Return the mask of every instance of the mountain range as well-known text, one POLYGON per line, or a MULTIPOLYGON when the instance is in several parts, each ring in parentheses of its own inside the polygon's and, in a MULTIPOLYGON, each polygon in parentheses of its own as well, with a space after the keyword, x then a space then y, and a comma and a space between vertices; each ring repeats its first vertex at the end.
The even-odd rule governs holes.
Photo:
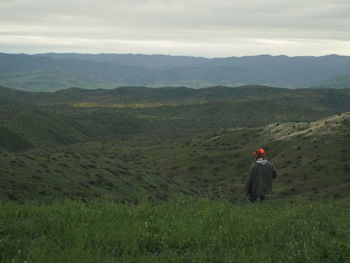
POLYGON ((30 91, 54 91, 67 88, 76 87, 87 89, 110 88, 129 86, 167 87, 184 86, 194 88, 200 88, 221 85, 226 86, 263 85, 293 88, 308 87, 333 88, 349 88, 350 57, 345 56, 331 55, 319 57, 294 57, 262 55, 258 56, 215 58, 157 55, 127 54, 90 54, 48 53, 35 55, 17 54, 0 54, 0 85, 30 91))

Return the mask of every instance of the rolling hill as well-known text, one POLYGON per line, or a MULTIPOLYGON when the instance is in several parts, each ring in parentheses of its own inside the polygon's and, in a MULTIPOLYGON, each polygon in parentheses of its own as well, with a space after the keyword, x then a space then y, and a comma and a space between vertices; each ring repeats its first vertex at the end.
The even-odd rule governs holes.
MULTIPOLYGON (((100 138, 118 135, 141 135, 167 137, 175 137, 194 134, 198 134, 214 129, 246 126, 253 127, 270 124, 276 122, 301 121, 311 121, 334 114, 350 111, 350 94, 348 89, 340 90, 323 89, 319 90, 291 90, 278 88, 251 86, 238 88, 216 87, 198 90, 185 88, 169 88, 155 89, 140 87, 128 87, 111 90, 93 90, 71 89, 48 93, 24 92, 0 87, 0 109, 1 117, 0 124, 5 130, 22 139, 24 149, 30 145, 35 145, 48 147, 94 140, 100 138)), ((3 139, 0 145, 6 145, 3 139)), ((7 149, 11 150, 7 144, 7 149)))
POLYGON ((112 200, 120 202, 136 203, 142 200, 167 200, 181 195, 220 198, 236 201, 244 199, 242 193, 243 183, 251 158, 250 154, 257 146, 266 148, 272 161, 277 168, 280 176, 276 184, 274 198, 335 198, 348 196, 349 178, 349 168, 346 157, 349 153, 350 115, 344 112, 350 111, 349 89, 338 90, 330 89, 309 89, 293 90, 255 86, 238 88, 216 87, 198 90, 183 88, 152 89, 141 87, 127 87, 110 90, 93 90, 71 89, 48 93, 26 92, 0 87, 0 152, 1 180, 0 199, 21 202, 28 200, 43 202, 52 202, 66 198, 86 200, 112 200))
POLYGON ((343 111, 347 111, 346 105, 350 96, 350 89, 343 89, 339 90, 333 89, 286 89, 273 87, 252 85, 250 86, 231 87, 217 86, 200 89, 194 89, 183 87, 175 87, 153 88, 131 86, 112 89, 92 89, 92 90, 76 88, 72 88, 61 90, 54 92, 25 92, 0 86, 0 101, 4 101, 26 103, 41 105, 74 104, 91 107, 95 106, 120 107, 143 107, 189 105, 218 102, 274 101, 284 104, 317 107, 326 107, 330 106, 335 109, 340 106, 339 110, 343 111))

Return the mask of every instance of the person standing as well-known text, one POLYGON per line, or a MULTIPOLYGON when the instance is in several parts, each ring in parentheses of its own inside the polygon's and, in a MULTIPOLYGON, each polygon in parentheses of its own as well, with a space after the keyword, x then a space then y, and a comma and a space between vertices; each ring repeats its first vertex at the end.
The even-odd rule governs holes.
POLYGON ((271 193, 272 189, 272 183, 273 179, 277 178, 277 173, 273 165, 269 161, 265 159, 265 150, 259 147, 253 154, 255 159, 254 163, 250 166, 250 170, 248 175, 246 179, 245 190, 248 197, 248 202, 253 203, 260 199, 260 201, 264 201, 266 199, 266 195, 271 193))

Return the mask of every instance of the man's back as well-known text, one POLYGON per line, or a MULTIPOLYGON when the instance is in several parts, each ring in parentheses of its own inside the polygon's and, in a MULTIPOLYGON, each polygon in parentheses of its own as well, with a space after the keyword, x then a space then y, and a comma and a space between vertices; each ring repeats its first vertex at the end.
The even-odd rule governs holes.
POLYGON ((277 178, 277 174, 275 169, 271 163, 265 159, 265 151, 260 148, 254 154, 255 158, 255 162, 250 166, 250 170, 246 182, 245 189, 249 199, 254 202, 259 196, 261 200, 264 200, 266 194, 270 194, 272 189, 272 179, 277 178))
POLYGON ((275 170, 272 164, 266 160, 261 158, 257 160, 251 165, 249 174, 246 182, 247 192, 250 194, 261 195, 270 194, 272 189, 272 180, 277 177, 276 171, 275 170))

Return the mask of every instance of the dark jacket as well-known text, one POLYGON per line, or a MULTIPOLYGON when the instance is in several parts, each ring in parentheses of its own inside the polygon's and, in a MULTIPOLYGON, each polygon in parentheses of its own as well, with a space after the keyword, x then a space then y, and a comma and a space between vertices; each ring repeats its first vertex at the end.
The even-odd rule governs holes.
POLYGON ((251 165, 248 177, 246 178, 246 182, 245 189, 248 194, 253 195, 261 195, 270 194, 272 189, 272 179, 277 178, 277 174, 275 169, 271 163, 264 159, 260 158, 251 165))

